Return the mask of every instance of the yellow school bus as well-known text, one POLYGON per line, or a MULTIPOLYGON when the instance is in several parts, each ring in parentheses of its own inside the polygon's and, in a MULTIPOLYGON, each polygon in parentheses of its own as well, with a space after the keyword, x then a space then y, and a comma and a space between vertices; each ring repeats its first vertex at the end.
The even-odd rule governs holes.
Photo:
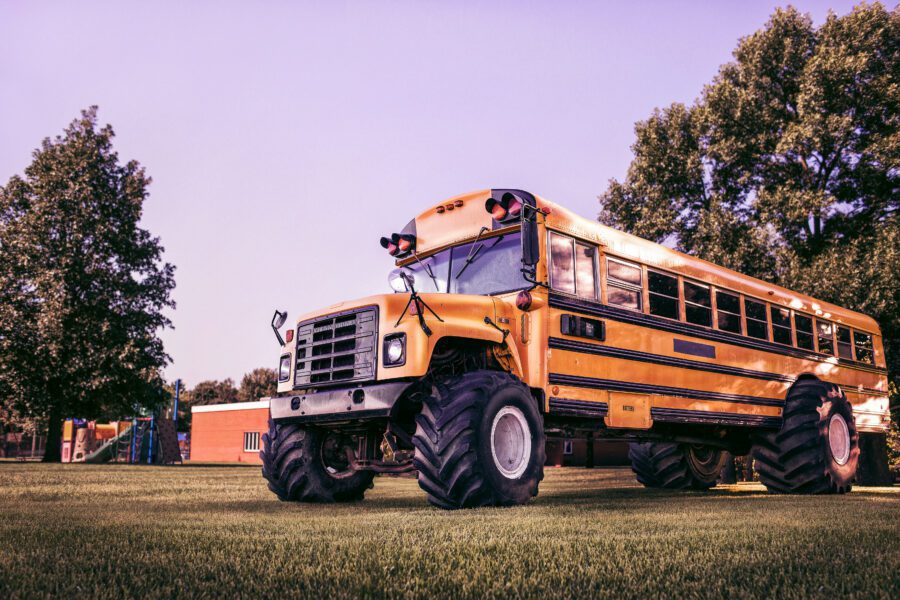
POLYGON ((385 232, 379 244, 397 263, 388 277, 392 292, 342 303, 301 315, 281 336, 287 313, 276 311, 272 324, 281 347, 278 394, 270 403, 271 421, 261 455, 270 489, 282 500, 330 502, 360 499, 379 473, 415 472, 431 504, 447 509, 523 504, 536 494, 543 475, 547 437, 588 435, 627 440, 636 478, 647 487, 706 490, 716 484, 726 453, 752 455, 762 483, 780 493, 841 493, 850 490, 859 463, 859 436, 886 432, 889 422, 886 370, 881 333, 873 318, 744 275, 585 219, 554 203, 519 189, 493 189, 464 194, 429 207, 397 232, 385 232))

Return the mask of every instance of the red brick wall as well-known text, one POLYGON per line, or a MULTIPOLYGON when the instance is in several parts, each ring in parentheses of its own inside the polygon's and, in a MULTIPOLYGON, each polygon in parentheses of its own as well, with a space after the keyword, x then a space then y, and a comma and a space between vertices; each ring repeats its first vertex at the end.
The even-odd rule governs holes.
POLYGON ((192 416, 191 437, 191 460, 203 462, 241 462, 261 464, 257 451, 244 452, 244 432, 260 432, 260 450, 262 446, 262 434, 268 431, 267 421, 269 414, 268 408, 250 408, 252 409, 231 410, 212 412, 194 412, 192 416))

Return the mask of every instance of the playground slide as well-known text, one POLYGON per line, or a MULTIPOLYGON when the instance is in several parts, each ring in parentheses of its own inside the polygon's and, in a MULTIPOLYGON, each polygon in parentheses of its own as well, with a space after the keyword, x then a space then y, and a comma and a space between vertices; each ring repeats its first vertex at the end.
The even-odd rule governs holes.
POLYGON ((85 456, 84 463, 102 463, 111 461, 115 458, 119 442, 122 440, 130 440, 131 436, 131 426, 129 426, 118 435, 109 439, 95 451, 85 456))

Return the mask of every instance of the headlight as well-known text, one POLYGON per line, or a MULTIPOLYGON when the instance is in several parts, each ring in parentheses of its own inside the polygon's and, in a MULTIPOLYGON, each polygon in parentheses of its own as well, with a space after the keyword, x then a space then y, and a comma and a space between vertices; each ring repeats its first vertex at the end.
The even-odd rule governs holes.
POLYGON ((278 377, 279 381, 284 381, 288 380, 290 376, 291 366, 291 355, 283 355, 280 360, 279 371, 279 375, 278 377))
POLYGON ((405 347, 406 337, 404 333, 385 336, 383 347, 383 361, 385 366, 399 366, 405 363, 405 347))

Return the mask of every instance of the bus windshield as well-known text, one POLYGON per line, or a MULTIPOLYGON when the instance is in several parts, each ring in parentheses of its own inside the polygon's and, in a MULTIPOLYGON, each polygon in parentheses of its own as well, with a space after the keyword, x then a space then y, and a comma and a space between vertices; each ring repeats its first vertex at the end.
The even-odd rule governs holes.
POLYGON ((533 285, 522 276, 521 251, 521 233, 515 232, 453 247, 413 262, 399 270, 412 277, 417 291, 423 293, 446 293, 484 295, 491 295, 528 288, 533 285))

